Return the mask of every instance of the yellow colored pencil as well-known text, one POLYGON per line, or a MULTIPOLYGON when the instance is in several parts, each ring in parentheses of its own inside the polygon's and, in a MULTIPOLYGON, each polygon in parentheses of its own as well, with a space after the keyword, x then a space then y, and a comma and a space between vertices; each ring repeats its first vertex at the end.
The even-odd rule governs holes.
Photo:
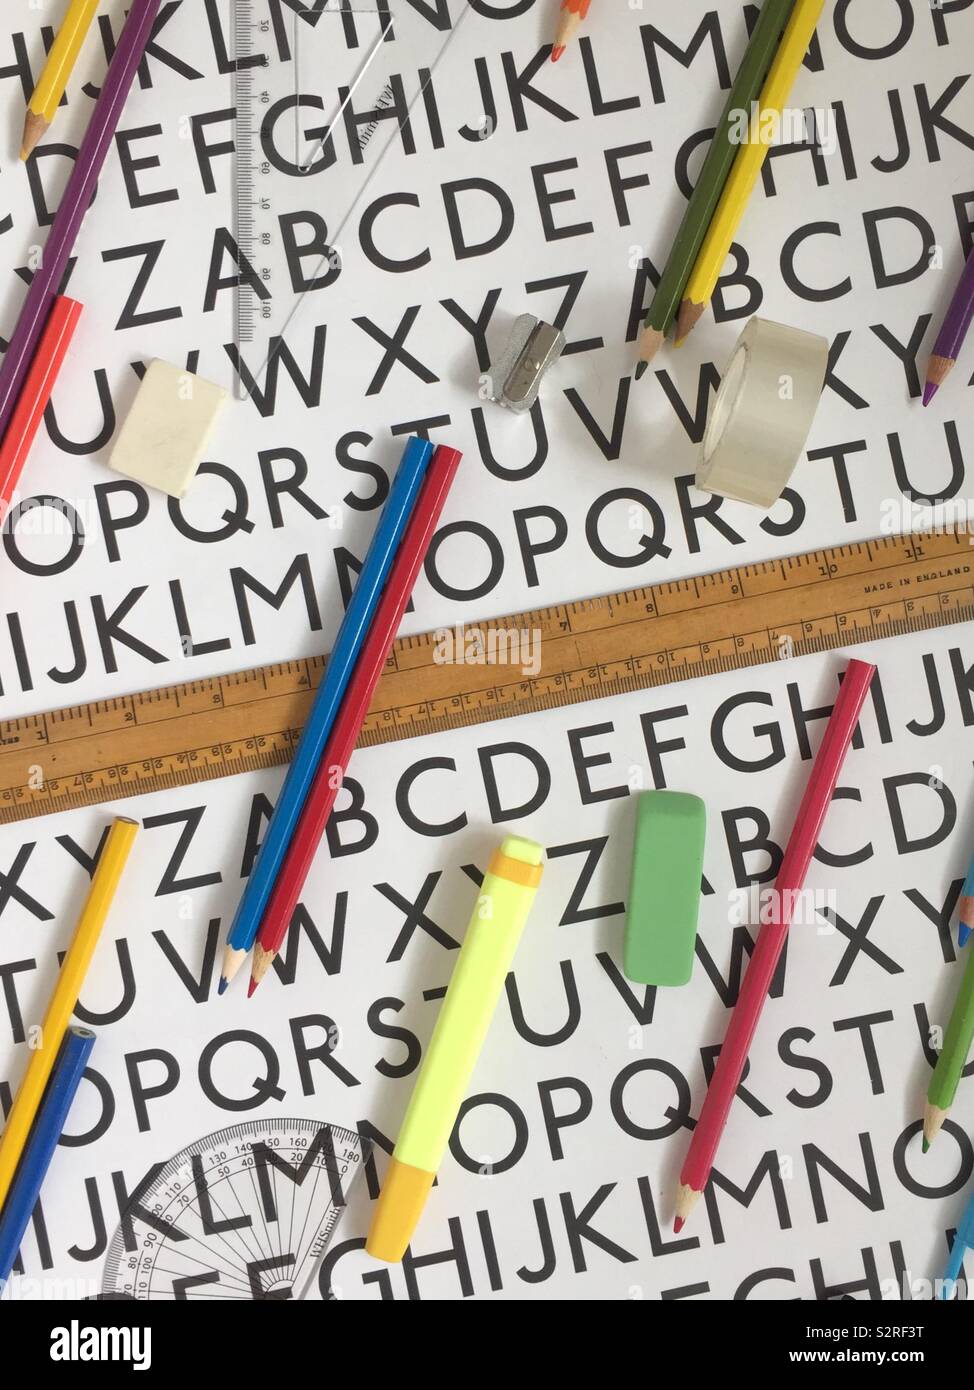
POLYGON ((97 9, 99 0, 71 0, 70 6, 49 53, 48 58, 29 103, 25 123, 20 158, 26 161, 53 121, 79 53, 97 9))
POLYGON ((777 126, 813 37, 826 0, 798 0, 759 98, 759 109, 749 121, 748 136, 738 153, 717 209, 688 281, 678 316, 677 341, 682 341, 699 320, 712 296, 766 158, 769 144, 765 136, 770 126, 777 126))
POLYGON ((0 1140, 0 1209, 7 1196, 81 990, 93 954, 116 892, 121 875, 139 827, 139 822, 116 817, 101 855, 72 942, 66 955, 43 1021, 39 1045, 32 1054, 0 1140))

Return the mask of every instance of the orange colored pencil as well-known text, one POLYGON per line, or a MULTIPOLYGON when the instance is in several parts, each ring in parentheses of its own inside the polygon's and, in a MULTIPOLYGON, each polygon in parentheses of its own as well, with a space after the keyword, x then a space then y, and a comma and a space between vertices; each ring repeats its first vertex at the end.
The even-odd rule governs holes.
POLYGON ((589 11, 591 0, 563 0, 561 8, 561 18, 552 50, 551 61, 557 62, 575 37, 589 11))

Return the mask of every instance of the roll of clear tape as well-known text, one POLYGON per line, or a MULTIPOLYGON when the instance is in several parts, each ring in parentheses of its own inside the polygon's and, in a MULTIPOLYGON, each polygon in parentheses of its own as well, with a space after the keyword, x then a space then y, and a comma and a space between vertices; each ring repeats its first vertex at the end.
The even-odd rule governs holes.
POLYGON ((705 491, 768 509, 780 498, 804 449, 824 387, 829 351, 827 338, 756 317, 750 320, 739 339, 725 373, 705 431, 702 458, 696 476, 697 487, 705 491))

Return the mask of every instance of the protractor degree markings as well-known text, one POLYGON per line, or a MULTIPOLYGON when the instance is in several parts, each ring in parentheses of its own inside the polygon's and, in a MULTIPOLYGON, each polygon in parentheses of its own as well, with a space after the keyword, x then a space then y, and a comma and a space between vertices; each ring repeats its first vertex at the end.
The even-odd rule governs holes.
MULTIPOLYGON (((221 1275, 220 1282, 223 1287, 238 1288, 245 1297, 250 1295, 250 1283, 244 1278, 236 1279, 231 1277, 224 1278, 224 1271, 215 1268, 212 1262, 205 1262, 179 1249, 178 1253, 181 1259, 188 1263, 197 1265, 208 1273, 216 1272, 221 1275)), ((168 1273, 173 1279, 185 1277, 186 1270, 171 1268, 161 1263, 156 1259, 151 1266, 152 1275, 168 1273)), ((163 1248, 170 1254, 177 1250, 170 1244, 163 1248)), ((164 1249, 160 1248, 157 1253, 161 1257, 164 1249)), ((230 1294, 229 1297, 239 1297, 240 1295, 230 1294)))
MULTIPOLYGON (((300 1273, 310 1256, 319 1229, 322 1223, 316 1223, 314 1233, 308 1243, 307 1252, 301 1252, 314 1204, 321 1173, 324 1165, 315 1164, 314 1184, 308 1198, 305 1213, 305 1217, 300 1236, 294 1248, 296 1256, 295 1263, 295 1282, 297 1282, 300 1273)), ((326 1220, 333 1204, 330 1199, 325 1209, 324 1221, 326 1220)))
MULTIPOLYGON (((303 1185, 298 1180, 289 1178, 273 1164, 269 1166, 273 1188, 272 1193, 277 1220, 276 1225, 279 1243, 277 1253, 281 1260, 287 1259, 290 1263, 292 1287, 298 1271, 296 1252, 291 1240, 294 1218, 294 1208, 300 1196, 306 1196, 303 1185), (288 1240, 284 1241, 285 1221, 281 1187, 287 1182, 287 1194, 290 1198, 288 1222, 288 1240)), ((292 1148, 289 1153, 300 1159, 301 1152, 292 1148)), ((291 1165, 299 1168, 300 1164, 291 1165)))
MULTIPOLYGON (((203 1220, 199 1205, 200 1186, 195 1183, 192 1189, 186 1180, 188 1160, 201 1159, 204 1179, 223 1164, 231 1168, 214 1186, 229 1186, 236 1199, 239 1214, 253 1220, 250 1212, 245 1211, 236 1181, 248 1170, 234 1165, 250 1158, 250 1181, 256 1205, 263 1218, 264 1209, 254 1186, 253 1145, 250 1136, 256 1133, 279 1137, 280 1131, 276 1123, 266 1119, 253 1126, 230 1127, 199 1142, 174 1157, 160 1171, 149 1195, 164 1194, 160 1212, 163 1223, 164 1244, 157 1246, 152 1259, 132 1259, 126 1248, 122 1229, 117 1230, 109 1248, 108 1265, 115 1288, 132 1288, 135 1297, 170 1297, 166 1290, 152 1288, 158 1273, 177 1277, 189 1267, 223 1276, 230 1291, 225 1298, 252 1297, 254 1284, 234 1262, 238 1253, 223 1242, 230 1255, 203 1240, 193 1229, 187 1229, 171 1216, 173 1205, 178 1205, 177 1217, 190 1216, 196 1222, 203 1220), (182 1240, 165 1242, 165 1231, 178 1232, 182 1240), (137 1285, 147 1273, 147 1292, 140 1292, 137 1285), (216 1157, 218 1150, 231 1149, 229 1164, 225 1155, 216 1157), (203 1248, 205 1260, 191 1251, 193 1246, 203 1248), (166 1256, 174 1258, 179 1269, 169 1266, 166 1256), (242 1134, 249 1140, 246 1144, 237 1142, 242 1134), (196 1200, 189 1197, 195 1188, 196 1200)), ((333 1162, 313 1165, 337 1172, 343 1160, 346 1167, 361 1156, 362 1142, 357 1132, 312 1121, 291 1121, 294 1131, 288 1134, 289 1144, 283 1156, 298 1163, 308 1156, 297 1147, 295 1136, 328 1130, 333 1148, 337 1136, 344 1148, 332 1155, 333 1162)), ((321 1172, 317 1172, 306 1207, 301 1242, 314 1208, 321 1172)), ((314 1224, 316 1236, 334 1226, 338 1211, 335 1206, 326 1208, 323 1221, 314 1224)), ((203 1186, 212 1207, 225 1221, 231 1204, 221 1202, 210 1187, 203 1186)), ((300 1198, 291 1182, 290 1234, 291 1238, 300 1198)), ((287 1251, 289 1264, 295 1264, 294 1252, 287 1251)), ((265 1221, 265 1234, 272 1245, 265 1221)), ((259 1233, 253 1231, 259 1245, 259 1233)), ((276 1183, 276 1169, 271 1178, 276 1183)), ((283 1219, 278 1228, 283 1233, 283 1219)), ((300 1264, 308 1262, 305 1254, 300 1264)))
MULTIPOLYGON (((206 1254, 206 1262, 193 1255, 183 1247, 183 1242, 168 1241, 165 1247, 175 1255, 193 1262, 227 1277, 228 1282, 233 1283, 239 1282, 242 1288, 249 1288, 249 1281, 246 1270, 247 1261, 239 1265, 233 1262, 239 1255, 221 1236, 222 1244, 227 1248, 228 1254, 215 1249, 212 1243, 214 1233, 204 1238, 181 1226, 175 1226, 176 1230, 193 1244, 199 1246, 206 1254), (221 1259, 229 1261, 226 1266, 221 1267, 219 1263, 221 1259)), ((188 1205, 181 1208, 184 1212, 192 1208, 188 1205)))
MULTIPOLYGON (((288 1220, 287 1247, 292 1257, 294 1268, 293 1277, 296 1281, 299 1268, 299 1264, 297 1256, 297 1248, 294 1241, 294 1221, 299 1192, 304 1193, 303 1182, 300 1188, 296 1180, 292 1185, 291 1200, 288 1220)), ((311 1202, 308 1198, 308 1205, 306 1209, 305 1222, 310 1214, 311 1202)), ((312 1190, 311 1198, 314 1195, 312 1190)))
POLYGON ((156 1257, 152 1261, 150 1267, 152 1273, 163 1268, 158 1263, 158 1258, 164 1249, 178 1254, 179 1258, 192 1264, 197 1264, 208 1271, 214 1271, 227 1278, 228 1283, 239 1283, 241 1288, 248 1287, 245 1268, 234 1264, 221 1269, 216 1262, 221 1257, 216 1255, 209 1244, 191 1231, 177 1227, 191 1244, 200 1245, 206 1254, 206 1261, 192 1254, 184 1246, 183 1242, 176 1243, 169 1241, 156 1247, 156 1257))
POLYGON ((277 1220, 276 1224, 278 1245, 273 1253, 279 1257, 282 1253, 282 1247, 280 1243, 281 1219, 281 1213, 277 1185, 277 1170, 273 1165, 267 1164, 267 1171, 270 1181, 271 1195, 277 1220))
MULTIPOLYGON (((239 1239, 244 1246, 246 1255, 245 1264, 260 1263, 263 1259, 271 1258, 274 1252, 270 1245, 266 1252, 261 1248, 259 1235, 251 1213, 244 1210, 242 1203, 229 1176, 221 1180, 226 1182, 237 1203, 238 1210, 236 1215, 250 1217, 250 1224, 245 1227, 235 1227, 230 1234, 239 1239), (254 1243, 253 1250, 248 1245, 245 1236, 252 1236, 254 1243)), ((213 1187, 207 1187, 207 1196, 224 1221, 231 1219, 213 1194, 213 1187)), ((223 1237, 224 1233, 215 1233, 223 1237)))
MULTIPOLYGON (((245 1244, 242 1252, 238 1251, 233 1248, 227 1239, 227 1232, 212 1232, 210 1238, 217 1238, 226 1248, 230 1257, 239 1258, 242 1253, 244 1263, 238 1265, 231 1263, 230 1268, 237 1271, 249 1284, 246 1268, 253 1259, 253 1251, 248 1250, 245 1244)), ((180 1205, 180 1211, 191 1211, 199 1218, 202 1227, 202 1214, 197 1205, 201 1197, 197 1191, 196 1198, 180 1205)), ((191 1231, 185 1231, 181 1225, 175 1228, 200 1245, 212 1255, 213 1251, 212 1246, 191 1231)), ((222 1219, 226 1220, 226 1213, 221 1209, 213 1196, 213 1187, 208 1185, 206 1191, 211 1203, 216 1207, 222 1219)), ((181 1194, 174 1194, 166 1208, 163 1209, 163 1215, 173 1203, 178 1201, 181 1194)), ((238 1228, 231 1233, 242 1240, 242 1233, 238 1228)), ((170 1243, 170 1249, 176 1249, 175 1243, 170 1243)))
POLYGON ((268 1258, 270 1257, 273 1249, 273 1240, 267 1224, 266 1216, 260 1194, 256 1176, 256 1166, 253 1164, 243 1170, 249 1178, 253 1194, 254 1205, 259 1214, 266 1238, 268 1258))

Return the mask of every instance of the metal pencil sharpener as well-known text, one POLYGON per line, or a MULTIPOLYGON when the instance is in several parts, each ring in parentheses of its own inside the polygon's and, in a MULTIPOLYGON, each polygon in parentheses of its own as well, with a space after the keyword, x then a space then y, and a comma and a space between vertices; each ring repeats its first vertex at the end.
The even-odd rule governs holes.
POLYGON ((489 400, 517 412, 527 412, 537 399, 544 374, 559 358, 565 346, 565 337, 561 331, 527 313, 516 318, 507 346, 501 356, 491 364, 489 375, 489 400))

